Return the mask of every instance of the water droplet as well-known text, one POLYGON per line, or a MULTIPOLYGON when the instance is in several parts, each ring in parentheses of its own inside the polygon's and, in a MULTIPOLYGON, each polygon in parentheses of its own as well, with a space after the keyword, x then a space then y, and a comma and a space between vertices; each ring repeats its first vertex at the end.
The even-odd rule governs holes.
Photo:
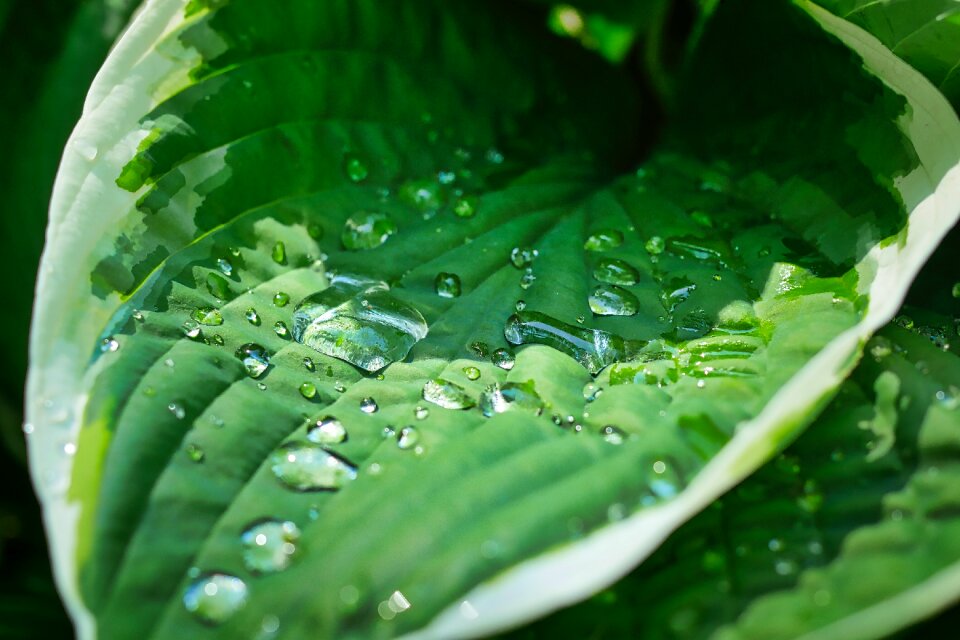
POLYGON ((206 279, 206 285, 209 292, 215 297, 222 300, 228 299, 230 295, 230 290, 228 281, 223 276, 218 273, 212 272, 208 272, 206 279))
POLYGON ((427 179, 420 180, 413 180, 405 183, 398 189, 398 196, 400 200, 413 206, 419 211, 432 214, 438 210, 442 204, 442 195, 440 183, 427 179))
POLYGON ((287 338, 289 334, 288 326, 282 321, 277 321, 274 326, 274 331, 278 337, 287 338))
POLYGON ((476 197, 472 196, 466 196, 457 200, 453 208, 455 215, 462 218, 469 218, 475 215, 477 208, 478 201, 476 197))
POLYGON ((188 586, 183 596, 183 604, 186 610, 202 622, 215 625, 226 621, 246 604, 248 596, 247 586, 241 578, 221 573, 209 573, 198 578, 188 586))
POLYGON ((504 348, 498 348, 491 355, 491 360, 493 364, 502 369, 506 370, 510 370, 514 367, 515 361, 513 354, 508 350, 504 348))
POLYGON ((426 419, 429 415, 429 410, 425 407, 417 405, 414 410, 414 415, 417 420, 422 420, 426 419))
POLYGON ((568 325, 540 312, 523 312, 512 315, 508 320, 504 330, 505 339, 511 344, 518 345, 535 343, 550 346, 574 358, 592 374, 596 375, 601 369, 610 364, 627 360, 646 343, 638 341, 628 341, 612 333, 568 325))
POLYGON ((341 488, 346 482, 356 479, 357 471, 353 465, 316 444, 305 442, 292 442, 283 445, 271 455, 271 467, 274 474, 283 484, 295 490, 304 491, 332 490, 341 488))
POLYGON ((286 292, 280 291, 274 295, 273 300, 273 304, 277 307, 281 308, 286 306, 289 302, 290 298, 286 292))
POLYGON ((100 349, 101 353, 115 352, 119 349, 120 345, 116 339, 112 337, 108 337, 103 339, 100 344, 100 349))
POLYGON ((326 445, 343 443, 347 437, 347 431, 341 422, 334 417, 329 415, 320 418, 307 430, 307 438, 312 442, 326 445))
POLYGON ((357 156, 353 154, 347 154, 344 158, 344 171, 347 177, 351 182, 358 183, 364 181, 368 176, 368 169, 361 159, 357 156))
POLYGON ((490 148, 485 154, 485 160, 491 164, 498 165, 503 163, 505 158, 503 154, 498 150, 494 148, 490 148))
POLYGON ((957 299, 960 299, 960 282, 958 282, 953 285, 951 292, 953 297, 957 299))
POLYGON ((639 309, 639 302, 635 295, 625 289, 615 285, 600 285, 589 295, 588 302, 591 310, 594 314, 604 316, 628 316, 635 315, 639 309))
POLYGON ((440 272, 436 277, 435 282, 435 290, 437 295, 444 298, 455 298, 461 296, 461 282, 459 276, 453 273, 440 272))
POLYGON ((188 338, 195 340, 201 338, 201 329, 197 323, 191 320, 183 322, 182 329, 183 334, 188 338))
POLYGON ((304 382, 299 386, 299 391, 302 396, 307 399, 311 399, 315 397, 317 393, 317 388, 313 383, 309 382, 304 382))
POLYGON ((341 381, 337 380, 334 384, 334 388, 336 392, 343 393, 346 391, 346 387, 341 381))
POLYGON ((414 426, 405 426, 397 433, 397 446, 401 449, 406 450, 412 448, 419 442, 420 436, 419 432, 414 426))
POLYGON ((218 326, 223 324, 223 317, 219 310, 211 307, 202 307, 195 309, 191 316, 197 323, 208 326, 218 326))
POLYGON ((344 247, 349 250, 363 250, 376 248, 386 242, 389 237, 397 232, 397 225, 388 215, 381 213, 359 213, 346 221, 341 236, 341 240, 344 247))
POLYGON ((658 236, 652 236, 645 244, 646 251, 651 255, 658 255, 664 252, 665 247, 665 243, 662 237, 658 236))
POLYGON ((376 401, 371 397, 364 397, 360 402, 360 410, 364 413, 368 414, 372 414, 378 411, 379 407, 376 401))
POLYGON ((218 269, 225 275, 229 277, 233 272, 233 268, 232 264, 228 260, 220 258, 216 261, 218 269))
POLYGON ((523 311, 526 307, 526 302, 523 300, 518 300, 515 305, 515 310, 519 312, 519 311, 523 311))
POLYGON ((185 417, 186 413, 185 408, 180 404, 176 402, 170 402, 167 407, 170 412, 176 419, 181 420, 185 417))
POLYGON ((610 250, 618 247, 623 244, 624 238, 622 232, 614 229, 603 229, 595 232, 588 237, 584 244, 584 249, 597 252, 610 250))
POLYGON ((313 372, 315 371, 315 365, 311 357, 303 357, 303 365, 308 371, 313 372))
POLYGON ((143 322, 145 317, 141 310, 134 310, 131 315, 134 320, 138 322, 143 322))
POLYGON ((422 391, 422 396, 425 401, 438 405, 443 408, 456 410, 465 409, 475 406, 476 402, 469 396, 464 388, 452 382, 438 378, 426 382, 422 391))
POLYGON ((476 367, 472 366, 463 367, 463 371, 466 377, 470 380, 476 380, 480 378, 481 374, 480 370, 476 367))
POLYGON ((240 359, 248 375, 253 378, 258 378, 267 370, 270 365, 270 358, 268 353, 265 348, 258 344, 254 343, 247 343, 238 348, 235 354, 238 359, 240 359))
POLYGON ((530 271, 526 271, 521 277, 519 284, 520 287, 525 290, 529 289, 534 283, 536 280, 536 276, 530 271))
POLYGON ((336 276, 328 288, 309 296, 299 303, 294 313, 293 337, 299 342, 319 352, 343 360, 368 371, 377 371, 391 363, 405 358, 415 343, 427 335, 427 324, 420 312, 411 306, 394 298, 385 283, 366 279, 347 276, 336 276))
POLYGON ((281 241, 277 241, 272 250, 271 256, 274 262, 281 265, 286 264, 287 259, 286 255, 286 251, 285 244, 281 241))
POLYGON ((530 266, 534 260, 538 257, 539 253, 537 249, 526 247, 515 247, 511 252, 510 259, 511 263, 518 269, 524 269, 530 266))
POLYGON ((627 436, 622 430, 617 427, 612 425, 609 425, 602 428, 600 433, 605 441, 615 445, 621 445, 627 436))
POLYGON ((186 453, 189 459, 193 462, 197 463, 202 462, 205 458, 205 454, 202 448, 195 444, 192 443, 187 445, 186 449, 186 453))
POLYGON ((481 341, 473 341, 469 346, 470 349, 481 358, 485 357, 489 350, 489 346, 485 343, 481 341))
POLYGON ((247 569, 255 573, 270 573, 284 570, 290 565, 297 548, 296 546, 301 534, 300 530, 294 522, 268 519, 255 522, 248 526, 241 534, 241 541, 243 545, 243 562, 247 569))
POLYGON ((490 417, 497 413, 501 413, 514 408, 537 415, 541 414, 543 407, 543 403, 535 388, 533 381, 529 381, 522 383, 508 382, 502 385, 496 383, 487 387, 480 396, 479 406, 484 416, 490 417))
POLYGON ((617 259, 604 259, 599 261, 593 273, 595 279, 606 284, 625 286, 635 285, 639 279, 639 271, 623 260, 617 259))
POLYGON ((249 308, 245 313, 245 317, 249 323, 255 326, 260 326, 261 322, 260 316, 254 308, 249 308))

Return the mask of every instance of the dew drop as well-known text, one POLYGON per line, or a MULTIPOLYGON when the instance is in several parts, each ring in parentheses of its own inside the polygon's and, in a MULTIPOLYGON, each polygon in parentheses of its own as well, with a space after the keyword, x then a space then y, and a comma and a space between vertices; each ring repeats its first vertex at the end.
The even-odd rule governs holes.
POLYGON ((365 397, 361 399, 359 407, 362 412, 368 414, 372 414, 378 411, 379 407, 376 401, 371 397, 365 397))
POLYGON ((519 284, 520 287, 525 290, 529 289, 534 283, 536 280, 536 276, 531 272, 529 271, 524 273, 521 277, 519 284))
POLYGON ((233 272, 233 267, 232 263, 228 260, 220 258, 216 262, 217 266, 221 273, 227 276, 231 276, 233 272))
POLYGON ((281 308, 286 306, 289 302, 290 298, 286 292, 280 291, 274 295, 273 300, 273 304, 277 307, 281 308))
POLYGON ((313 373, 316 369, 314 362, 311 357, 304 357, 302 362, 305 369, 313 373))
POLYGON ((181 420, 185 418, 186 412, 183 406, 176 402, 172 402, 168 404, 167 408, 170 412, 176 419, 181 420))
POLYGON ((253 378, 258 378, 267 370, 270 365, 270 358, 265 348, 258 344, 254 343, 247 343, 238 348, 235 354, 238 359, 240 359, 248 375, 253 378))
POLYGON ((312 442, 325 445, 343 443, 347 437, 347 432, 344 426, 337 418, 328 415, 320 418, 307 430, 307 438, 312 442))
POLYGON ((442 203, 442 198, 441 187, 439 183, 428 179, 421 179, 419 180, 413 180, 405 183, 398 189, 398 196, 400 200, 413 206, 421 212, 431 214, 437 211, 442 203))
POLYGON ((426 419, 429 415, 429 410, 425 407, 417 405, 414 410, 414 415, 417 420, 422 420, 426 419))
POLYGON ((112 337, 108 337, 103 339, 100 344, 100 349, 101 353, 116 352, 120 347, 119 343, 116 339, 112 337))
POLYGON ((622 444, 626 437, 626 434, 619 428, 613 425, 607 425, 600 430, 601 435, 606 442, 616 445, 622 444))
POLYGON ((192 443, 187 445, 186 449, 186 453, 189 459, 193 462, 198 463, 202 462, 205 458, 205 453, 201 447, 192 443))
POLYGON ((422 391, 422 396, 424 400, 443 408, 456 410, 465 409, 475 406, 476 402, 469 396, 464 388, 452 382, 437 378, 426 382, 422 391))
POLYGON ((188 338, 195 340, 201 338, 201 328, 197 323, 191 320, 183 322, 182 329, 183 334, 188 338))
POLYGON ((368 169, 361 159, 361 158, 353 154, 347 154, 344 158, 344 171, 347 177, 351 182, 358 183, 364 181, 368 176, 368 169))
POLYGON ((588 302, 591 310, 594 314, 604 316, 633 316, 639 311, 639 302, 634 294, 616 285, 600 285, 589 295, 588 302))
POLYGON ((353 465, 316 444, 305 442, 292 442, 281 446, 271 456, 271 469, 279 481, 289 488, 301 491, 335 490, 340 488, 347 482, 355 479, 357 475, 356 469, 353 465))
POLYGON ((476 380, 480 378, 481 374, 480 370, 476 367, 472 366, 468 366, 463 368, 464 375, 471 381, 476 380))
POLYGON ((539 251, 535 249, 527 247, 516 247, 511 250, 510 260, 513 265, 514 266, 519 269, 524 269, 530 266, 539 255, 539 251))
POLYGON ((593 273, 595 279, 606 284, 625 286, 631 286, 636 284, 639 279, 639 271, 623 260, 617 259, 604 259, 599 261, 593 273))
POLYGON ((489 417, 513 409, 518 409, 539 416, 543 408, 543 403, 535 388, 533 381, 528 381, 523 383, 508 382, 502 385, 496 383, 487 387, 480 396, 479 406, 484 416, 489 417))
POLYGON ((386 242, 390 236, 398 231, 396 223, 387 214, 372 212, 374 213, 359 213, 349 219, 345 222, 341 237, 342 245, 348 250, 363 250, 372 249, 380 246, 386 242))
POLYGON ((272 249, 271 256, 274 262, 281 265, 286 264, 287 259, 285 244, 281 241, 277 241, 272 249))
POLYGON ((241 578, 221 573, 210 573, 199 577, 188 586, 183 596, 183 604, 186 610, 199 620, 208 624, 216 625, 224 622, 237 612, 246 604, 248 596, 247 586, 241 578))
POLYGON ((245 317, 249 323, 255 326, 260 326, 261 322, 261 319, 257 311, 253 308, 249 308, 245 313, 245 317))
POLYGON ((202 307, 195 309, 191 316, 198 324, 209 326, 218 326, 223 324, 223 318, 220 311, 211 307, 202 307))
POLYGON ((505 370, 510 370, 514 367, 515 359, 512 353, 508 349, 500 348, 494 351, 491 355, 491 360, 494 365, 505 370))
POLYGON ((518 300, 515 305, 515 310, 519 312, 519 311, 523 311, 526 307, 526 302, 523 300, 518 300))
POLYGON ((399 449, 406 450, 412 448, 417 445, 420 439, 419 431, 414 426, 405 426, 397 433, 397 445, 399 449))
POLYGON ((665 243, 662 237, 658 236, 651 236, 645 244, 646 251, 651 255, 657 255, 662 254, 665 248, 665 243))
POLYGON ((336 276, 328 288, 307 297, 297 305, 293 320, 293 336, 295 340, 319 352, 348 362, 370 372, 378 371, 392 362, 404 359, 414 344, 427 335, 427 323, 417 309, 393 297, 385 283, 351 276, 336 276))
POLYGON ((435 283, 435 290, 437 295, 444 298, 455 298, 461 296, 461 282, 458 275, 451 273, 441 272, 436 276, 435 283))
POLYGON ((309 382, 303 382, 299 387, 299 391, 302 397, 306 399, 310 399, 314 398, 317 394, 317 388, 313 383, 309 382))
POLYGON ((289 334, 288 326, 282 321, 277 321, 274 326, 274 331, 277 336, 283 338, 287 338, 289 334))
POLYGON ((624 240, 623 232, 613 229, 603 229, 595 232, 588 237, 584 244, 584 249, 597 252, 608 251, 622 245, 624 240))
POLYGON ((477 206, 477 198, 470 196, 466 196, 457 200, 453 208, 455 215, 462 218, 468 218, 472 217, 476 214, 477 206))
POLYGON ((254 573, 271 573, 281 571, 289 567, 296 551, 301 532, 294 522, 269 519, 257 521, 248 526, 241 534, 241 542, 243 546, 243 562, 247 569, 254 573))

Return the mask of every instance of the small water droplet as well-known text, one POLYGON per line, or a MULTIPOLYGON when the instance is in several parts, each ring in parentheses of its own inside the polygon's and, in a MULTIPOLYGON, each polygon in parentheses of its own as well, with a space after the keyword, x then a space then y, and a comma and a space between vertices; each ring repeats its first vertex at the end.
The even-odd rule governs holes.
POLYGON ((281 241, 277 241, 272 249, 271 256, 274 262, 281 265, 286 264, 287 260, 285 244, 281 241))
POLYGON ((425 219, 433 216, 443 203, 443 195, 440 183, 427 179, 413 180, 405 183, 398 189, 398 196, 400 200, 411 205, 424 214, 425 219))
POLYGON ((606 284, 625 286, 631 286, 636 284, 639 279, 639 271, 623 260, 617 259, 602 259, 598 263, 593 273, 595 279, 606 284))
POLYGON ((296 552, 301 533, 296 524, 290 521, 268 519, 255 522, 248 526, 241 534, 241 541, 243 545, 243 562, 247 569, 254 573, 271 573, 281 571, 289 567, 296 552))
POLYGON ((518 300, 515 305, 515 310, 519 312, 519 311, 523 311, 526 307, 526 302, 523 300, 518 300))
POLYGON ((645 250, 651 255, 657 255, 662 254, 665 248, 665 242, 661 236, 651 236, 645 244, 645 250))
POLYGON ((470 380, 476 380, 480 378, 481 374, 480 370, 476 367, 472 366, 463 367, 463 371, 466 377, 470 380))
POLYGON ((517 409, 538 415, 542 412, 543 403, 536 391, 533 381, 529 381, 522 383, 508 382, 502 385, 496 383, 487 387, 480 396, 479 406, 484 416, 490 417, 497 413, 502 413, 511 409, 517 409))
POLYGON ((277 336, 283 338, 287 338, 289 334, 288 326, 282 321, 277 321, 274 326, 274 331, 277 336))
POLYGON ((473 341, 469 346, 470 349, 481 358, 485 358, 489 350, 489 346, 485 343, 481 341, 473 341))
POLYGON ((456 201, 453 209, 456 216, 463 218, 469 218, 474 216, 476 212, 478 203, 478 199, 473 196, 464 196, 456 201))
POLYGON ((211 573, 199 577, 188 586, 183 596, 183 604, 186 610, 202 622, 215 625, 222 623, 228 619, 246 604, 248 596, 247 586, 241 578, 221 573, 211 573))
POLYGON ((595 232, 588 237, 584 244, 584 249, 597 252, 606 251, 619 247, 623 244, 624 238, 622 232, 614 229, 602 229, 595 232))
POLYGON ((290 300, 289 294, 282 291, 278 291, 273 297, 273 302, 274 306, 281 308, 286 306, 290 300))
POLYGON ((230 261, 221 258, 216 261, 218 268, 222 273, 228 277, 232 275, 233 271, 233 267, 230 261))
POLYGON ((144 314, 139 310, 135 310, 131 313, 132 317, 135 321, 140 322, 144 321, 144 314))
POLYGON ((524 290, 529 289, 533 285, 536 280, 536 276, 530 271, 526 271, 521 277, 519 282, 519 286, 524 290))
POLYGON ((257 311, 253 308, 249 308, 245 313, 245 317, 249 323, 255 326, 260 326, 261 322, 260 316, 257 311))
POLYGON ((310 399, 314 398, 317 394, 317 388, 313 383, 309 382, 303 382, 299 387, 299 391, 302 397, 306 399, 310 399))
POLYGON ((167 407, 170 412, 176 419, 181 420, 185 418, 186 412, 183 406, 176 402, 170 402, 167 407))
POLYGON ((591 310, 594 314, 604 316, 633 316, 639 311, 639 302, 634 294, 618 286, 605 284, 597 286, 589 297, 588 302, 591 310))
POLYGON ((485 154, 485 160, 491 164, 498 165, 504 163, 504 155, 498 150, 494 148, 489 148, 485 154))
POLYGON ((417 420, 422 420, 426 419, 429 415, 429 410, 425 407, 417 405, 414 410, 414 415, 417 420))
POLYGON ((211 307, 202 307, 195 309, 191 316, 197 323, 208 326, 218 326, 223 324, 223 318, 220 311, 211 307))
POLYGON ((238 348, 235 355, 242 363, 248 375, 253 378, 258 378, 267 370, 270 365, 270 358, 268 353, 265 348, 258 344, 254 343, 247 343, 238 348))
POLYGON ((386 242, 390 236, 396 233, 398 229, 396 223, 388 215, 381 213, 358 213, 346 221, 341 235, 342 245, 348 250, 363 250, 372 249, 380 246, 386 242))
POLYGON ((426 382, 422 391, 422 396, 425 401, 438 405, 443 408, 456 410, 465 409, 475 406, 476 402, 469 396, 464 388, 452 382, 438 378, 426 382))
POLYGON ((539 250, 527 247, 516 247, 511 250, 510 261, 517 269, 524 269, 530 266, 539 255, 539 250))
POLYGON ((371 414, 376 412, 380 409, 377 403, 372 397, 364 397, 360 402, 359 406, 361 411, 367 414, 371 414))
POLYGON ((309 357, 304 357, 302 362, 304 367, 310 372, 314 372, 316 368, 313 360, 309 357))
POLYGON ((420 438, 418 430, 412 426, 405 426, 397 433, 397 446, 401 449, 406 450, 414 447, 419 442, 420 438))
POLYGON ((186 449, 186 453, 189 459, 193 462, 197 463, 202 462, 205 458, 205 453, 202 448, 198 445, 192 443, 187 445, 186 449))
POLYGON ((502 369, 506 370, 510 370, 514 367, 515 361, 513 354, 508 350, 504 348, 498 348, 491 355, 491 360, 493 364, 502 369))
POLYGON ((312 442, 326 445, 343 443, 347 437, 347 432, 344 426, 337 418, 328 415, 320 418, 307 430, 307 438, 312 442))
POLYGON ((120 347, 119 343, 116 339, 112 337, 108 337, 103 339, 100 344, 100 351, 103 353, 116 352, 120 347))
POLYGON ((281 483, 295 490, 304 491, 332 490, 340 488, 347 482, 356 478, 357 474, 356 469, 351 463, 337 456, 319 445, 307 442, 292 442, 281 446, 271 456, 271 467, 274 474, 281 483))
POLYGON ((440 272, 436 277, 435 282, 435 290, 437 295, 444 298, 455 298, 461 296, 461 282, 459 276, 453 273, 440 272))
POLYGON ((188 338, 195 340, 201 338, 201 328, 197 323, 191 320, 183 322, 182 329, 183 334, 188 338))
POLYGON ((367 178, 369 172, 367 167, 358 155, 348 154, 344 158, 344 171, 348 179, 352 182, 357 183, 361 182, 367 178))
POLYGON ((621 445, 626 438, 626 434, 619 428, 613 425, 607 425, 601 429, 601 435, 605 441, 615 445, 621 445))

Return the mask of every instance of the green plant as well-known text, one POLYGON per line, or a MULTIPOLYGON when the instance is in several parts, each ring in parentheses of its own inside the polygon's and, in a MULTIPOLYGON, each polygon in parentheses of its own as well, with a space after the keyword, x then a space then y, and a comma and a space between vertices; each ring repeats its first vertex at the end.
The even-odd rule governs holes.
POLYGON ((881 637, 947 606, 960 595, 956 527, 960 365, 948 349, 957 323, 934 314, 870 337, 893 318, 915 276, 960 215, 960 122, 947 100, 957 57, 931 24, 952 24, 953 3, 940 3, 918 23, 924 46, 903 46, 915 3, 724 2, 695 4, 687 39, 663 47, 675 11, 665 2, 634 12, 585 3, 581 9, 501 2, 371 2, 150 0, 121 38, 93 84, 56 183, 33 323, 27 411, 31 462, 46 514, 61 591, 83 637, 226 637, 459 637, 496 633, 592 596, 654 553, 634 574, 584 604, 517 632, 552 637, 576 624, 611 637, 881 637), (685 574, 687 560, 706 573, 694 580, 685 574))

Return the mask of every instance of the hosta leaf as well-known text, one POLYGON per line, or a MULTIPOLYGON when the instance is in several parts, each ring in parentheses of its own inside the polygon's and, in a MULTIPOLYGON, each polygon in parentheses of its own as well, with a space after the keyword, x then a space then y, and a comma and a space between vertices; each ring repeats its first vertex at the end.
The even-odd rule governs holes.
POLYGON ((464 636, 500 629, 587 596, 626 572, 675 528, 786 445, 835 391, 868 335, 892 315, 917 269, 954 221, 960 123, 940 94, 870 36, 810 4, 756 8, 732 1, 719 12, 681 96, 682 112, 652 156, 630 172, 639 143, 635 92, 628 76, 546 31, 540 12, 494 3, 289 3, 284 13, 265 1, 179 3, 149 1, 96 80, 57 181, 34 328, 28 412, 35 429, 30 452, 68 598, 82 634, 114 638, 270 634, 300 637, 464 636))
POLYGON ((816 421, 791 447, 678 531, 645 564, 608 591, 521 631, 515 637, 556 637, 560 630, 576 635, 591 633, 596 637, 717 638, 880 638, 955 601, 960 595, 960 581, 955 577, 958 560, 955 476, 958 457, 960 359, 899 328, 890 327, 869 343, 865 359, 816 421))

